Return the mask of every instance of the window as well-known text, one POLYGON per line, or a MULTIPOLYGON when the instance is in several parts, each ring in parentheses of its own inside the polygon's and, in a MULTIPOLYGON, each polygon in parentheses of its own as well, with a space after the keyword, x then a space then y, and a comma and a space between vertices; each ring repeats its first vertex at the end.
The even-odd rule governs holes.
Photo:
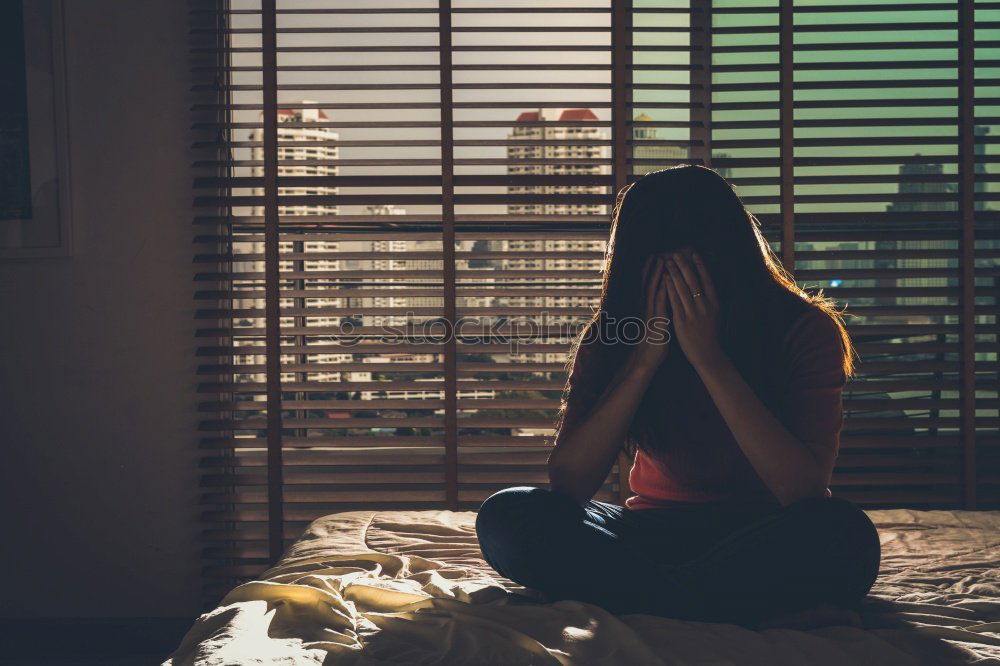
MULTIPOLYGON (((198 75, 198 211, 204 430, 204 490, 208 595, 261 570, 310 520, 333 511, 387 508, 476 509, 485 497, 506 485, 546 483, 545 463, 570 340, 595 307, 613 195, 639 175, 685 161, 708 164, 732 181, 801 285, 834 292, 858 316, 848 321, 864 361, 846 396, 848 413, 834 491, 869 506, 983 506, 1000 504, 996 335, 998 70, 997 9, 987 2, 867 3, 688 1, 484 3, 467 0, 363 3, 235 0, 194 12, 198 75)), ((627 495, 628 460, 621 459, 596 498, 617 502, 627 495)))

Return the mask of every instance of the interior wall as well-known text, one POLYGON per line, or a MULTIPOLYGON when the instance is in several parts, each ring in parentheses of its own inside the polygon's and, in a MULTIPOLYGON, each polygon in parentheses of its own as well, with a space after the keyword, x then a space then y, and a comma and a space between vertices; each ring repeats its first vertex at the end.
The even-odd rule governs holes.
POLYGON ((195 615, 199 609, 196 375, 192 268, 190 88, 187 33, 189 4, 179 0, 93 0, 65 3, 65 20, 74 249, 71 258, 0 263, 0 439, 4 456, 2 476, 4 594, 0 595, 2 617, 159 617, 195 615))

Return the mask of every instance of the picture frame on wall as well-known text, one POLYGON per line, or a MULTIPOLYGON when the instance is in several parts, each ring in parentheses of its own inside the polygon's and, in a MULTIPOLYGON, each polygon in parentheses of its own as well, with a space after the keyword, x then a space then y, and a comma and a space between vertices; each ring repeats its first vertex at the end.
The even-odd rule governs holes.
POLYGON ((0 258, 13 260, 70 256, 72 252, 72 227, 65 50, 62 0, 34 1, 1 3, 0 76, 0 198, 0 258))

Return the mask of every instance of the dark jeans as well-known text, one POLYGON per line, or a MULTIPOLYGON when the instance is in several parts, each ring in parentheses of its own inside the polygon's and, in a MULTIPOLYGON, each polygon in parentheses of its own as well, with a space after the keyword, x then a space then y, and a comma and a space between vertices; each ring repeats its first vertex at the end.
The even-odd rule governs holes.
POLYGON ((569 496, 539 487, 519 486, 496 492, 480 506, 475 526, 484 558, 501 576, 543 593, 550 601, 572 599, 594 603, 615 614, 643 613, 683 619, 752 625, 760 620, 826 603, 856 609, 875 581, 879 569, 880 541, 874 525, 863 511, 849 501, 837 497, 804 499, 787 506, 745 503, 680 503, 664 508, 634 510, 593 499, 582 505, 569 496))

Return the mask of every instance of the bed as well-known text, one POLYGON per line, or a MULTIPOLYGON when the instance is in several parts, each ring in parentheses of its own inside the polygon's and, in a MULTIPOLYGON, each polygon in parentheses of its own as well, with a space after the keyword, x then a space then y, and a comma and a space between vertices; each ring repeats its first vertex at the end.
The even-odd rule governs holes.
MULTIPOLYGON (((537 593, 498 576, 482 559, 474 529, 475 512, 448 511, 357 511, 336 513, 315 520, 276 565, 257 579, 234 588, 215 609, 198 618, 165 664, 169 666, 248 664, 625 664, 632 666, 755 664, 786 665, 1000 664, 1000 511, 925 511, 894 509, 867 511, 882 535, 883 559, 879 578, 862 609, 863 628, 844 625, 801 630, 782 628, 753 631, 734 625, 680 621, 642 614, 613 615, 594 605, 571 600, 548 602, 537 593)), ((642 585, 641 572, 607 572, 594 573, 622 577, 622 585, 642 585)))

